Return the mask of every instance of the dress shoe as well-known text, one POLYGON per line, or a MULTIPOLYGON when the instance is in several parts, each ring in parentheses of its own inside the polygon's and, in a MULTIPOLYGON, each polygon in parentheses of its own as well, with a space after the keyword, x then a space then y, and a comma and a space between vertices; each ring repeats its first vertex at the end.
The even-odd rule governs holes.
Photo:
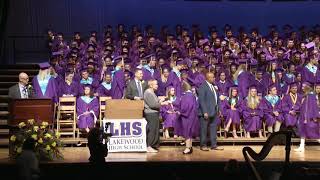
POLYGON ((204 146, 205 147, 200 147, 200 150, 203 151, 209 151, 208 147, 204 146))
POLYGON ((158 150, 155 149, 151 147, 147 147, 147 152, 150 153, 158 153, 158 150))
POLYGON ((184 155, 188 154, 192 154, 193 150, 192 146, 191 148, 186 148, 183 152, 183 154, 186 154, 184 155))
POLYGON ((216 147, 211 147, 211 150, 214 150, 221 151, 225 149, 223 147, 215 146, 216 147))

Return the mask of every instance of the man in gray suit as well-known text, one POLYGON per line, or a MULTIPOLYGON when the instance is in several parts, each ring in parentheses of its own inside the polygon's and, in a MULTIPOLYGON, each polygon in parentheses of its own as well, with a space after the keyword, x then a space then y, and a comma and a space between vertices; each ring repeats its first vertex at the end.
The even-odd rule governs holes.
POLYGON ((134 79, 129 82, 125 91, 125 97, 126 99, 137 100, 143 100, 143 96, 146 89, 148 88, 146 83, 142 81, 143 75, 143 73, 141 69, 136 69, 135 71, 135 75, 134 79))
POLYGON ((28 85, 29 79, 28 75, 25 73, 23 72, 19 74, 19 82, 15 85, 9 88, 9 93, 8 91, 9 98, 14 99, 22 99, 31 98, 33 95, 32 86, 30 85, 28 85))
POLYGON ((197 92, 198 94, 198 98, 200 106, 199 105, 200 125, 200 149, 203 151, 210 151, 207 147, 207 135, 208 125, 209 127, 210 134, 211 148, 213 150, 223 150, 223 148, 217 146, 217 130, 216 119, 219 114, 219 97, 217 92, 214 86, 213 85, 215 78, 213 73, 209 72, 207 73, 206 74, 206 81, 202 83, 197 92))

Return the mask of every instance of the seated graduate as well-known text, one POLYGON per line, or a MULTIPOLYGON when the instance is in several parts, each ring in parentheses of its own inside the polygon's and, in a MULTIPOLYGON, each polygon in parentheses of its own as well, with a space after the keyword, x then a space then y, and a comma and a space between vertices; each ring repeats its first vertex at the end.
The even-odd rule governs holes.
POLYGON ((283 99, 281 104, 283 112, 284 118, 284 123, 286 127, 288 127, 292 128, 296 126, 299 116, 302 98, 302 95, 298 93, 298 88, 297 83, 294 83, 294 82, 290 84, 289 93, 285 95, 283 99))
POLYGON ((96 78, 95 80, 94 78, 89 76, 88 68, 86 67, 85 67, 80 71, 81 75, 79 90, 79 94, 83 95, 81 94, 85 93, 83 92, 84 88, 84 86, 89 85, 90 85, 92 89, 91 90, 92 92, 96 92, 95 91, 99 84, 99 82, 96 78))
POLYGON ((49 72, 50 64, 46 62, 44 63, 40 63, 39 65, 40 67, 39 74, 33 78, 32 84, 33 84, 35 96, 37 98, 49 98, 56 102, 58 101, 57 95, 58 97, 58 90, 56 86, 55 79, 51 76, 50 75, 50 70, 49 72))
POLYGON ((97 119, 99 112, 99 103, 98 98, 94 97, 93 94, 91 85, 85 85, 84 88, 84 95, 80 96, 77 100, 77 107, 78 123, 77 121, 78 127, 82 130, 86 130, 84 131, 89 132, 91 127, 92 128, 93 128, 97 119))
POLYGON ((186 82, 184 81, 182 85, 184 93, 183 91, 180 102, 180 115, 179 124, 181 123, 180 127, 182 128, 181 130, 181 134, 177 134, 185 138, 185 142, 186 146, 185 151, 184 149, 183 154, 190 154, 193 152, 192 145, 192 138, 199 137, 200 133, 200 122, 198 118, 198 110, 199 106, 196 98, 191 90, 191 86, 186 82))
POLYGON ((67 71, 65 75, 65 80, 59 83, 59 97, 66 96, 72 96, 77 97, 79 94, 79 84, 73 80, 74 78, 74 73, 70 71, 67 71))
POLYGON ((228 132, 231 126, 232 128, 232 134, 234 138, 238 138, 236 131, 237 131, 237 126, 241 125, 240 124, 241 110, 240 106, 241 106, 242 101, 238 94, 238 91, 237 86, 234 86, 229 89, 229 96, 223 104, 224 104, 222 108, 222 114, 226 114, 225 125, 225 132, 228 132))
POLYGON ((262 101, 262 106, 267 127, 268 127, 268 131, 269 133, 278 132, 280 129, 281 125, 283 121, 283 118, 281 104, 281 100, 279 96, 277 94, 277 88, 276 84, 271 84, 269 87, 269 94, 264 97, 262 101))
POLYGON ((103 96, 110 97, 112 96, 111 92, 112 94, 111 87, 112 89, 111 83, 112 85, 112 79, 111 72, 106 72, 108 73, 105 73, 104 81, 102 82, 97 90, 98 96, 103 96))
POLYGON ((248 96, 242 102, 242 103, 241 107, 243 116, 244 124, 244 130, 245 128, 247 134, 246 135, 247 138, 251 138, 251 133, 254 132, 258 131, 259 133, 259 137, 263 139, 262 130, 262 122, 263 112, 261 108, 261 101, 258 95, 257 94, 257 88, 254 86, 250 86, 248 96))
POLYGON ((170 138, 169 131, 170 128, 174 128, 174 135, 175 139, 177 137, 176 128, 175 129, 176 122, 179 116, 179 113, 180 99, 177 99, 175 95, 175 89, 171 86, 170 85, 167 89, 167 96, 166 98, 170 104, 161 106, 160 111, 161 117, 162 115, 163 121, 164 136, 166 139, 170 138))

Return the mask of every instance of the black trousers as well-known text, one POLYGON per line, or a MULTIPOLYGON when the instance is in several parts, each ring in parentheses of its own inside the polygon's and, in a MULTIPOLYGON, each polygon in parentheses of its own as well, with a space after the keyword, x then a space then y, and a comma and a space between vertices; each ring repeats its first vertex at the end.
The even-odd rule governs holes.
POLYGON ((158 148, 160 144, 159 127, 160 120, 159 119, 159 113, 145 113, 145 117, 147 122, 147 144, 148 148, 150 146, 154 148, 158 148))

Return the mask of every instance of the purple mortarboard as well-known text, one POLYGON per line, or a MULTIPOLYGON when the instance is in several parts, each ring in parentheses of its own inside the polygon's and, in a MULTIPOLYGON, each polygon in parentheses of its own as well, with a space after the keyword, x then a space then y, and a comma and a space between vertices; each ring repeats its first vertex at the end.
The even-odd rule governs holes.
POLYGON ((89 71, 88 70, 88 67, 86 65, 85 67, 83 67, 80 69, 80 73, 85 72, 89 71))
POLYGON ((236 85, 232 85, 230 88, 230 90, 236 89, 237 90, 238 90, 238 86, 236 85))
POLYGON ((194 56, 194 58, 193 56, 191 60, 193 61, 197 61, 200 62, 201 60, 202 59, 198 56, 194 56))
POLYGON ((315 86, 320 86, 320 81, 319 81, 315 83, 315 86))
POLYGON ((313 42, 309 42, 311 43, 308 43, 304 46, 308 49, 313 48, 315 45, 315 43, 313 42))
POLYGON ((277 73, 281 73, 284 72, 284 69, 280 68, 278 68, 274 71, 277 73))
POLYGON ((258 62, 255 60, 253 60, 249 63, 251 64, 249 65, 254 67, 258 65, 258 62))
POLYGON ((124 74, 127 74, 131 77, 133 77, 133 73, 131 71, 127 70, 126 71, 125 69, 124 74))
POLYGON ((115 57, 113 61, 115 61, 113 63, 115 66, 121 62, 122 60, 122 56, 118 56, 116 57, 115 57))
POLYGON ((99 63, 89 61, 87 64, 87 66, 91 65, 94 66, 95 66, 99 63))
POLYGON ((85 89, 87 87, 91 89, 92 89, 92 85, 90 84, 83 84, 83 89, 85 89))
POLYGON ((202 46, 208 43, 210 41, 207 39, 202 39, 199 41, 199 45, 202 46))
POLYGON ((183 69, 179 72, 181 72, 181 74, 188 74, 188 69, 183 69))
POLYGON ((155 57, 155 54, 150 54, 144 57, 144 59, 147 59, 147 62, 151 62, 149 61, 153 59, 154 60, 155 60, 157 59, 151 57, 155 57))
POLYGON ((42 62, 44 63, 40 63, 39 66, 41 70, 43 70, 48 69, 51 65, 47 62, 42 62))
POLYGON ((310 86, 311 88, 312 84, 310 82, 306 81, 302 83, 302 84, 306 86, 310 86))
POLYGON ((180 52, 176 49, 173 49, 171 53, 171 54, 175 54, 180 52))
POLYGON ((232 53, 233 52, 229 49, 225 49, 227 50, 224 50, 223 54, 226 54, 224 53, 228 51, 231 55, 232 53))
POLYGON ((257 68, 256 73, 264 73, 264 70, 261 68, 257 68))
POLYGON ((298 55, 304 54, 300 51, 295 51, 294 54, 300 54, 298 55))
POLYGON ((165 69, 167 69, 169 72, 171 70, 170 66, 167 64, 163 64, 161 67, 162 71, 165 69))
POLYGON ((256 89, 257 89, 256 85, 251 85, 249 88, 249 90, 256 89))
POLYGON ((238 64, 247 64, 248 60, 249 59, 238 59, 238 64))
POLYGON ((297 87, 298 86, 296 82, 293 82, 289 84, 290 88, 295 87, 297 87))
POLYGON ((176 65, 186 65, 186 62, 183 60, 178 60, 177 62, 176 60, 176 65))
POLYGON ((55 51, 57 52, 52 52, 52 56, 56 56, 61 55, 64 53, 61 51, 55 51))
POLYGON ((87 49, 87 52, 95 52, 95 47, 93 45, 89 45, 87 49))

